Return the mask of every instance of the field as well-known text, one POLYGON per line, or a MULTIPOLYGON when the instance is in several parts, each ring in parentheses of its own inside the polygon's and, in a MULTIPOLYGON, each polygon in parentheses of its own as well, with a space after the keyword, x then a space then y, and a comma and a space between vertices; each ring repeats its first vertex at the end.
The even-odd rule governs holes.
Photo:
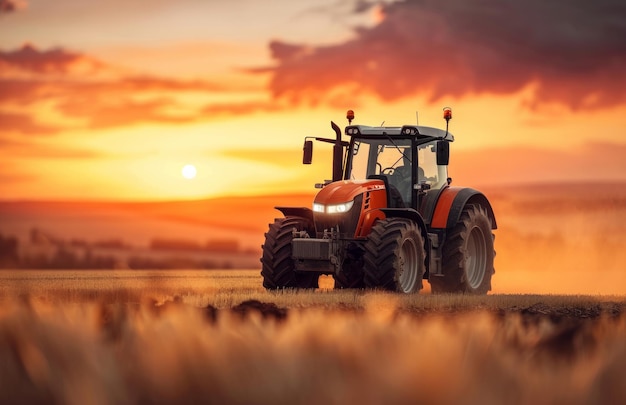
POLYGON ((333 291, 331 279, 322 279, 319 291, 263 291, 258 270, 229 271, 0 271, 0 403, 124 404, 129 403, 214 403, 251 404, 301 403, 305 404, 454 403, 570 404, 625 403, 626 341, 626 298, 622 296, 599 296, 500 294, 479 297, 423 294, 406 296, 382 292, 353 290, 333 291))

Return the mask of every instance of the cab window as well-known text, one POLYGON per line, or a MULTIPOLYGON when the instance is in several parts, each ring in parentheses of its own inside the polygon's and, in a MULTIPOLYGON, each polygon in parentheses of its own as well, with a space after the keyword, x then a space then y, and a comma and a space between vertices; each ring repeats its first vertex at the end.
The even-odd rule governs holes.
POLYGON ((447 182, 447 166, 438 166, 436 160, 436 152, 437 142, 435 141, 418 146, 418 158, 420 170, 418 170, 419 177, 418 180, 420 183, 424 182, 430 185, 431 189, 441 188, 447 182))

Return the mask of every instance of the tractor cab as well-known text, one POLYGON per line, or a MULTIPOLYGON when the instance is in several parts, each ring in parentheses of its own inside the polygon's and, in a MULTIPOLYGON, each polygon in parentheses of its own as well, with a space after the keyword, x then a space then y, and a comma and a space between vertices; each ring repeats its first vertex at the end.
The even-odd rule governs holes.
POLYGON ((402 208, 407 207, 418 208, 420 201, 420 197, 425 191, 439 189, 448 183, 447 167, 449 151, 448 142, 453 141, 453 135, 439 129, 419 126, 406 127, 381 127, 349 126, 345 131, 351 138, 346 159, 344 180, 378 179, 383 180, 389 192, 390 207, 402 208))

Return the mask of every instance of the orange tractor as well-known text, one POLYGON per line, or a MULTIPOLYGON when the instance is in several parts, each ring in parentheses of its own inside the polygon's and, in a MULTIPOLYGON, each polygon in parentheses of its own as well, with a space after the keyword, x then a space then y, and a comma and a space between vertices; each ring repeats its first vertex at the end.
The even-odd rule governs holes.
POLYGON ((320 274, 333 275, 335 288, 376 288, 407 293, 417 292, 423 287, 422 280, 428 279, 433 293, 457 293, 486 294, 491 288, 491 279, 494 272, 494 236, 492 232, 497 227, 493 210, 485 195, 471 188, 449 186, 452 179, 448 177, 449 145, 455 138, 447 131, 452 109, 444 108, 446 130, 416 125, 397 127, 350 125, 355 115, 350 109, 347 116, 349 125, 344 129, 349 141, 343 140, 340 128, 331 122, 336 135, 335 139, 305 137, 303 164, 311 164, 314 140, 333 144, 333 179, 317 186, 320 190, 314 199, 312 207, 276 207, 285 217, 274 220, 265 236, 261 261, 264 287, 268 289, 295 288, 317 288, 320 274))

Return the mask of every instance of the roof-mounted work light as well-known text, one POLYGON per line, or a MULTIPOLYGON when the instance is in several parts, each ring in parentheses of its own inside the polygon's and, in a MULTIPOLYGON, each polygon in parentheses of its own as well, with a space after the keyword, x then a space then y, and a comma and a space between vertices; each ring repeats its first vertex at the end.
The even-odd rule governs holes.
POLYGON ((360 131, 358 126, 348 126, 345 131, 347 135, 353 136, 354 135, 360 135, 360 131))
POLYGON ((418 128, 415 126, 410 126, 406 125, 402 127, 400 133, 404 135, 412 135, 410 136, 420 135, 418 128))

